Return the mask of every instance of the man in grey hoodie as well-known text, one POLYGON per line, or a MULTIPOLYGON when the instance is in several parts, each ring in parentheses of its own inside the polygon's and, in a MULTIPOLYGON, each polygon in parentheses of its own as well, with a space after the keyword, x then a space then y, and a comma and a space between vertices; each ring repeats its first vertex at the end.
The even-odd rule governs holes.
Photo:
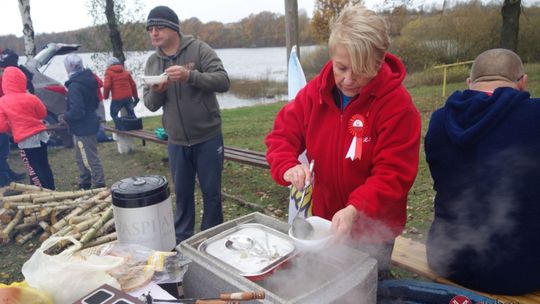
POLYGON ((168 77, 168 81, 144 88, 144 105, 153 112, 163 107, 162 123, 168 134, 168 144, 169 164, 176 194, 176 203, 175 226, 177 242, 181 242, 194 234, 195 216, 194 189, 196 176, 198 176, 204 203, 201 230, 207 229, 223 222, 223 216, 221 200, 221 174, 223 167, 224 152, 220 110, 215 93, 228 91, 230 84, 228 75, 215 51, 205 43, 191 36, 180 32, 179 19, 173 10, 165 6, 157 6, 150 11, 147 19, 146 28, 156 52, 147 59, 144 75, 159 75, 165 72, 168 77))

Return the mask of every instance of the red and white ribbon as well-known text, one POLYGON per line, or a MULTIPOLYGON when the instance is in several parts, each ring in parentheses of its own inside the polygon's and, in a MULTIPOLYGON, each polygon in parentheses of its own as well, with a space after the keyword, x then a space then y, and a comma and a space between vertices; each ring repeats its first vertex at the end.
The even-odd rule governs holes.
POLYGON ((352 160, 358 159, 360 160, 362 156, 362 146, 363 138, 365 131, 365 124, 366 120, 363 115, 358 114, 354 114, 351 118, 348 123, 348 127, 349 131, 353 136, 350 146, 346 155, 346 158, 350 158, 352 160))

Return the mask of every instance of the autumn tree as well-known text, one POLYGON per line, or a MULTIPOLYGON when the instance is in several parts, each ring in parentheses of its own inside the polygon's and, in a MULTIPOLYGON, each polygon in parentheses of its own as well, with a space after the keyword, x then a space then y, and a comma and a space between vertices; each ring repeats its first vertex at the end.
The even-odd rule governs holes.
POLYGON ((314 44, 314 41, 312 32, 312 28, 310 25, 311 20, 308 16, 306 11, 304 10, 300 10, 298 16, 298 27, 300 32, 299 33, 299 40, 301 45, 310 45, 314 44))
MULTIPOLYGON (((500 15, 502 18, 502 23, 500 33, 500 38, 499 47, 508 49, 512 50, 516 52, 518 48, 519 34, 520 15, 522 8, 521 3, 522 5, 522 0, 503 0, 502 6, 500 11, 500 15)), ((406 5, 410 5, 411 0, 384 0, 387 1, 401 1, 406 5)), ((447 0, 444 0, 442 4, 442 14, 445 10, 447 5, 447 0)), ((476 3, 479 1, 470 1, 471 5, 476 3)))
POLYGON ((240 22, 243 34, 250 47, 264 47, 276 45, 284 45, 285 43, 284 35, 285 31, 285 20, 283 15, 278 14, 266 11, 264 11, 257 14, 253 14, 241 20, 240 22))
POLYGON ((223 41, 220 40, 224 38, 224 26, 221 22, 211 21, 213 22, 206 23, 204 27, 202 27, 199 33, 199 38, 215 48, 223 47, 223 41))
POLYGON ((536 37, 538 37, 538 30, 540 27, 540 6, 535 7, 531 7, 524 11, 520 18, 519 35, 519 54, 522 59, 526 62, 540 62, 540 40, 536 37))
POLYGON ((194 36, 198 38, 199 38, 199 33, 203 25, 203 24, 199 19, 195 17, 191 17, 190 19, 184 20, 181 24, 181 28, 182 32, 193 35, 194 36))
POLYGON ((315 5, 312 21, 313 32, 315 36, 318 41, 323 42, 327 41, 330 31, 330 24, 339 14, 344 8, 351 5, 361 4, 364 2, 361 0, 316 0, 315 5))
POLYGON ((399 36, 393 39, 391 51, 397 54, 406 64, 408 71, 419 71, 436 64, 453 63, 459 61, 471 60, 484 50, 498 46, 498 34, 500 30, 500 22, 499 7, 495 5, 483 5, 479 0, 455 6, 451 9, 447 8, 444 14, 434 13, 426 13, 408 22, 401 30, 399 36), (476 17, 482 14, 482 18, 476 17))

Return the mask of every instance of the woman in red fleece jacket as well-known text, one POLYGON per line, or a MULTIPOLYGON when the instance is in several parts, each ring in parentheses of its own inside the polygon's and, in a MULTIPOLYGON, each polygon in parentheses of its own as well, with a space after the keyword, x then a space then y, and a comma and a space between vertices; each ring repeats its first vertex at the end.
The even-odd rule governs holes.
POLYGON ((47 144, 49 137, 46 127, 42 120, 46 117, 47 113, 46 107, 36 96, 26 92, 27 83, 27 79, 24 73, 19 69, 15 67, 7 67, 4 71, 2 79, 2 89, 4 94, 0 99, 0 133, 12 133, 14 141, 19 145, 21 158, 25 164, 29 174, 31 183, 37 186, 54 190, 55 187, 53 174, 48 161, 47 144))
POLYGON ((407 195, 416 176, 418 166, 421 123, 419 114, 402 82, 406 75, 404 66, 398 58, 388 52, 389 38, 384 20, 371 11, 357 5, 345 9, 332 27, 329 42, 331 60, 323 67, 322 71, 301 90, 293 101, 286 105, 277 115, 273 129, 267 136, 265 142, 268 148, 266 155, 270 165, 273 179, 283 185, 292 184, 300 190, 308 183, 313 183, 312 214, 332 221, 332 229, 339 238, 349 240, 360 249, 365 250, 379 260, 379 271, 387 269, 395 237, 401 233, 406 221, 407 195), (309 161, 314 160, 314 175, 313 180, 308 168, 298 162, 298 156, 305 148, 309 161))

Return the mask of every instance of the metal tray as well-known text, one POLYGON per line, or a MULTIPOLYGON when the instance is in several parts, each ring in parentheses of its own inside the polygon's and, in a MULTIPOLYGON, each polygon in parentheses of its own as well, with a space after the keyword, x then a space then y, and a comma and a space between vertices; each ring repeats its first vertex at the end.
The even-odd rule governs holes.
POLYGON ((272 272, 279 266, 294 256, 297 252, 293 241, 289 236, 274 229, 257 223, 245 223, 234 227, 220 233, 204 241, 199 245, 198 250, 206 253, 213 257, 220 262, 230 266, 236 270, 238 274, 254 280, 272 272))

